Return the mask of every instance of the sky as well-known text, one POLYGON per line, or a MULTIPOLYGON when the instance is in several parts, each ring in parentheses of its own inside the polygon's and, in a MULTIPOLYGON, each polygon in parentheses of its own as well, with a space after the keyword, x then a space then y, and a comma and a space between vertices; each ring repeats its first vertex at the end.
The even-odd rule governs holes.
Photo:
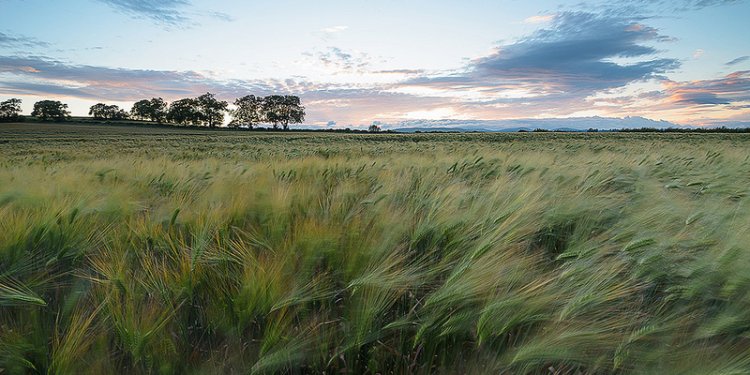
POLYGON ((35 101, 51 98, 69 104, 72 115, 86 115, 90 106, 101 101, 129 109, 134 101, 157 96, 169 101, 210 92, 229 102, 246 95, 299 94, 307 111, 306 124, 318 126, 366 126, 372 123, 430 126, 454 123, 469 125, 521 119, 557 119, 591 117, 640 117, 685 125, 750 126, 750 44, 747 40, 750 0, 623 0, 619 1, 425 0, 212 1, 197 0, 0 0, 0 101, 13 97, 22 98, 24 112, 29 113, 35 101))

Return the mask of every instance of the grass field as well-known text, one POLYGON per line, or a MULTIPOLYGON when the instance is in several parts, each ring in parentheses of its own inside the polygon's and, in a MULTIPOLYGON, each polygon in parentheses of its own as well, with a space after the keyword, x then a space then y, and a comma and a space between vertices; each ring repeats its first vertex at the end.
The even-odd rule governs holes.
POLYGON ((260 133, 114 126, 35 124, 0 124, 0 373, 363 373, 750 374, 750 139, 749 135, 604 133, 384 134, 260 133))

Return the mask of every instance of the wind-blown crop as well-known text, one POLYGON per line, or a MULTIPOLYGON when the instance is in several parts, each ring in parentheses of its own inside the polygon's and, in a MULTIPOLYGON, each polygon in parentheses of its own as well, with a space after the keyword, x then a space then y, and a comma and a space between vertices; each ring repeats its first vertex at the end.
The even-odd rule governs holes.
POLYGON ((7 373, 498 373, 750 373, 750 215, 746 197, 750 184, 749 138, 738 135, 543 134, 391 135, 189 133, 137 130, 129 135, 111 128, 98 135, 73 127, 64 130, 39 129, 39 136, 24 128, 0 128, 8 142, 0 144, 0 368, 7 373))

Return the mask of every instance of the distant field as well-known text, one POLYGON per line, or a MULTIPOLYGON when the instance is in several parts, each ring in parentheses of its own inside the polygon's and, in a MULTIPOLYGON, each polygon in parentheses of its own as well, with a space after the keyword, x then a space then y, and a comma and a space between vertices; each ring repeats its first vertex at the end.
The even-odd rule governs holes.
POLYGON ((557 374, 642 373, 750 373, 750 135, 622 133, 369 134, 221 131, 138 126, 21 123, 0 125, 0 373, 553 373, 557 374))

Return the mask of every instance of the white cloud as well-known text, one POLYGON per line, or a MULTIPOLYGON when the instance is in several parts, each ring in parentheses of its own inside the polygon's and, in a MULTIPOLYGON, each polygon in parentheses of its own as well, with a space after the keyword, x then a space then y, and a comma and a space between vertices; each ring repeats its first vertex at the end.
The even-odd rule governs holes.
POLYGON ((540 15, 532 16, 527 18, 522 22, 529 24, 535 24, 546 23, 551 21, 557 16, 554 14, 550 14, 548 15, 540 15))
POLYGON ((321 29, 322 32, 330 34, 341 32, 346 30, 350 27, 342 25, 337 25, 339 26, 334 26, 321 29))

